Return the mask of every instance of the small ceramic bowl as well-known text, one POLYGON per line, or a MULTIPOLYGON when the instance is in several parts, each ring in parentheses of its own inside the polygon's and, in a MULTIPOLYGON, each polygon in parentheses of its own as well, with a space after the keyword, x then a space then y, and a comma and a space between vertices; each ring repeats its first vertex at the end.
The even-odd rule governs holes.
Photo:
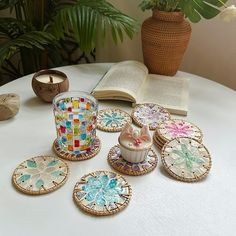
POLYGON ((124 146, 120 140, 121 139, 118 139, 120 146, 121 152, 121 156, 127 161, 132 163, 136 163, 143 162, 145 159, 152 145, 152 142, 144 148, 132 147, 128 146, 124 146))

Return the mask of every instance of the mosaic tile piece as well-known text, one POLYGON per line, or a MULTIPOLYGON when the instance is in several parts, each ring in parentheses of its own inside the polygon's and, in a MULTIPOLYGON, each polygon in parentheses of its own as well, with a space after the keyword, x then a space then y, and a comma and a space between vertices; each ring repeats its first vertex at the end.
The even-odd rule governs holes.
POLYGON ((160 137, 160 139, 164 141, 165 142, 170 140, 174 138, 181 137, 187 137, 195 139, 201 142, 203 136, 201 131, 197 126, 190 122, 184 120, 176 119, 170 119, 172 120, 167 120, 158 125, 156 135, 160 137))
POLYGON ((129 114, 119 109, 103 109, 105 110, 101 110, 98 112, 97 123, 97 128, 104 131, 109 132, 117 132, 121 131, 125 124, 128 123, 132 123, 132 120, 129 114))
POLYGON ((149 129, 151 130, 155 130, 160 123, 166 120, 169 120, 170 118, 170 114, 165 108, 160 106, 156 104, 150 103, 144 103, 146 104, 141 104, 136 106, 133 110, 132 115, 131 115, 135 123, 141 127, 146 124, 149 125, 149 129))
POLYGON ((209 152, 204 145, 196 140, 188 138, 177 138, 173 139, 165 144, 162 150, 161 156, 162 162, 164 166, 166 171, 173 177, 177 179, 182 181, 191 182, 198 181, 207 176, 210 170, 211 166, 211 157, 209 152))
POLYGON ((131 196, 131 187, 127 182, 124 177, 116 173, 107 171, 96 171, 83 176, 80 181, 76 183, 73 193, 73 197, 75 201, 79 208, 89 213, 100 216, 111 215, 116 213, 120 211, 125 208, 128 204, 130 200, 131 196))
POLYGON ((99 138, 97 136, 94 141, 94 143, 92 147, 88 147, 87 146, 86 151, 81 152, 79 151, 73 152, 75 151, 71 151, 70 152, 70 147, 68 147, 69 150, 67 151, 64 150, 59 144, 57 138, 54 142, 53 145, 53 149, 56 155, 66 160, 76 161, 80 161, 89 159, 97 155, 99 152, 101 148, 101 142, 99 138))
POLYGON ((50 156, 38 156, 27 160, 20 164, 15 170, 12 177, 13 185, 19 190, 27 194, 35 195, 39 195, 51 192, 57 189, 63 185, 67 179, 68 173, 69 172, 67 164, 63 161, 54 157, 50 156))
POLYGON ((131 163, 122 158, 121 154, 120 145, 116 145, 110 149, 108 156, 108 163, 116 170, 124 174, 135 176, 143 175, 148 173, 152 171, 156 168, 158 160, 158 158, 155 152, 151 149, 150 150, 147 156, 143 162, 137 163, 131 163))

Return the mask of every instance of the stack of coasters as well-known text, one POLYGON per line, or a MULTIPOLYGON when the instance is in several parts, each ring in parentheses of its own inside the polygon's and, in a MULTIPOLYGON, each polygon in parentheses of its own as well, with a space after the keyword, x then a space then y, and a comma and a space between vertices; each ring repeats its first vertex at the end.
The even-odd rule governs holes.
POLYGON ((172 119, 170 120, 166 120, 159 124, 153 136, 153 140, 156 145, 159 149, 162 149, 165 143, 175 138, 182 137, 186 137, 194 139, 200 142, 202 142, 203 135, 200 129, 195 125, 194 124, 184 120, 176 119, 172 119))
POLYGON ((166 120, 169 120, 170 118, 170 114, 165 108, 153 103, 143 103, 145 104, 140 104, 138 105, 134 108, 132 113, 131 116, 136 124, 141 127, 145 125, 149 125, 149 129, 151 130, 155 130, 160 123, 166 120))
POLYGON ((63 161, 59 159, 52 156, 38 156, 27 160, 21 163, 15 170, 12 177, 12 181, 14 186, 20 191, 27 194, 34 195, 39 195, 48 193, 53 191, 59 188, 66 182, 68 175, 69 170, 67 164, 63 161))
POLYGON ((83 176, 80 181, 76 183, 73 194, 74 201, 77 204, 79 208, 88 213, 99 216, 103 216, 115 214, 125 208, 128 204, 130 200, 132 192, 130 186, 124 177, 116 173, 108 171, 96 171, 83 176))
POLYGON ((189 182, 193 182, 198 181, 206 177, 210 170, 211 166, 211 157, 209 152, 203 144, 196 140, 189 138, 181 137, 183 138, 176 138, 169 141, 165 144, 162 150, 161 155, 161 159, 165 169, 171 176, 181 181, 189 182))
POLYGON ((122 110, 118 109, 103 109, 105 110, 101 110, 98 112, 97 121, 97 128, 103 131, 108 132, 117 132, 121 131, 125 124, 128 123, 132 123, 132 119, 129 114, 122 110))

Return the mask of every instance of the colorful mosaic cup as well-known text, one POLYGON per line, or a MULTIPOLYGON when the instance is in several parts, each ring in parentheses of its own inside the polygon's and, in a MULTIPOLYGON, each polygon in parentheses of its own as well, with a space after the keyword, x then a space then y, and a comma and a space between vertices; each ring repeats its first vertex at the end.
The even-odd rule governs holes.
POLYGON ((57 134, 57 142, 65 152, 76 154, 82 154, 90 151, 93 146, 95 142, 96 134, 97 110, 98 106, 97 101, 94 97, 87 93, 77 91, 79 92, 68 92, 62 93, 56 96, 53 101, 54 112, 57 134))

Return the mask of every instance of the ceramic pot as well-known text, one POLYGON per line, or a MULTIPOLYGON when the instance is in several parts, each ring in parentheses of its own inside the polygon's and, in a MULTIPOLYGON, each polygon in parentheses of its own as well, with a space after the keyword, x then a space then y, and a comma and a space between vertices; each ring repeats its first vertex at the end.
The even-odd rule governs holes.
POLYGON ((153 10, 153 15, 149 18, 144 21, 142 25, 141 33, 142 37, 142 47, 143 53, 144 63, 148 68, 150 73, 166 75, 172 76, 175 75, 181 63, 184 54, 187 48, 191 33, 191 27, 188 21, 185 20, 183 13, 179 12, 166 12, 157 10, 153 10))
POLYGON ((137 148, 133 148, 129 147, 123 145, 119 138, 118 140, 120 145, 121 152, 121 156, 127 161, 131 163, 139 163, 144 161, 152 145, 152 143, 145 148, 140 148, 142 149, 137 148))

